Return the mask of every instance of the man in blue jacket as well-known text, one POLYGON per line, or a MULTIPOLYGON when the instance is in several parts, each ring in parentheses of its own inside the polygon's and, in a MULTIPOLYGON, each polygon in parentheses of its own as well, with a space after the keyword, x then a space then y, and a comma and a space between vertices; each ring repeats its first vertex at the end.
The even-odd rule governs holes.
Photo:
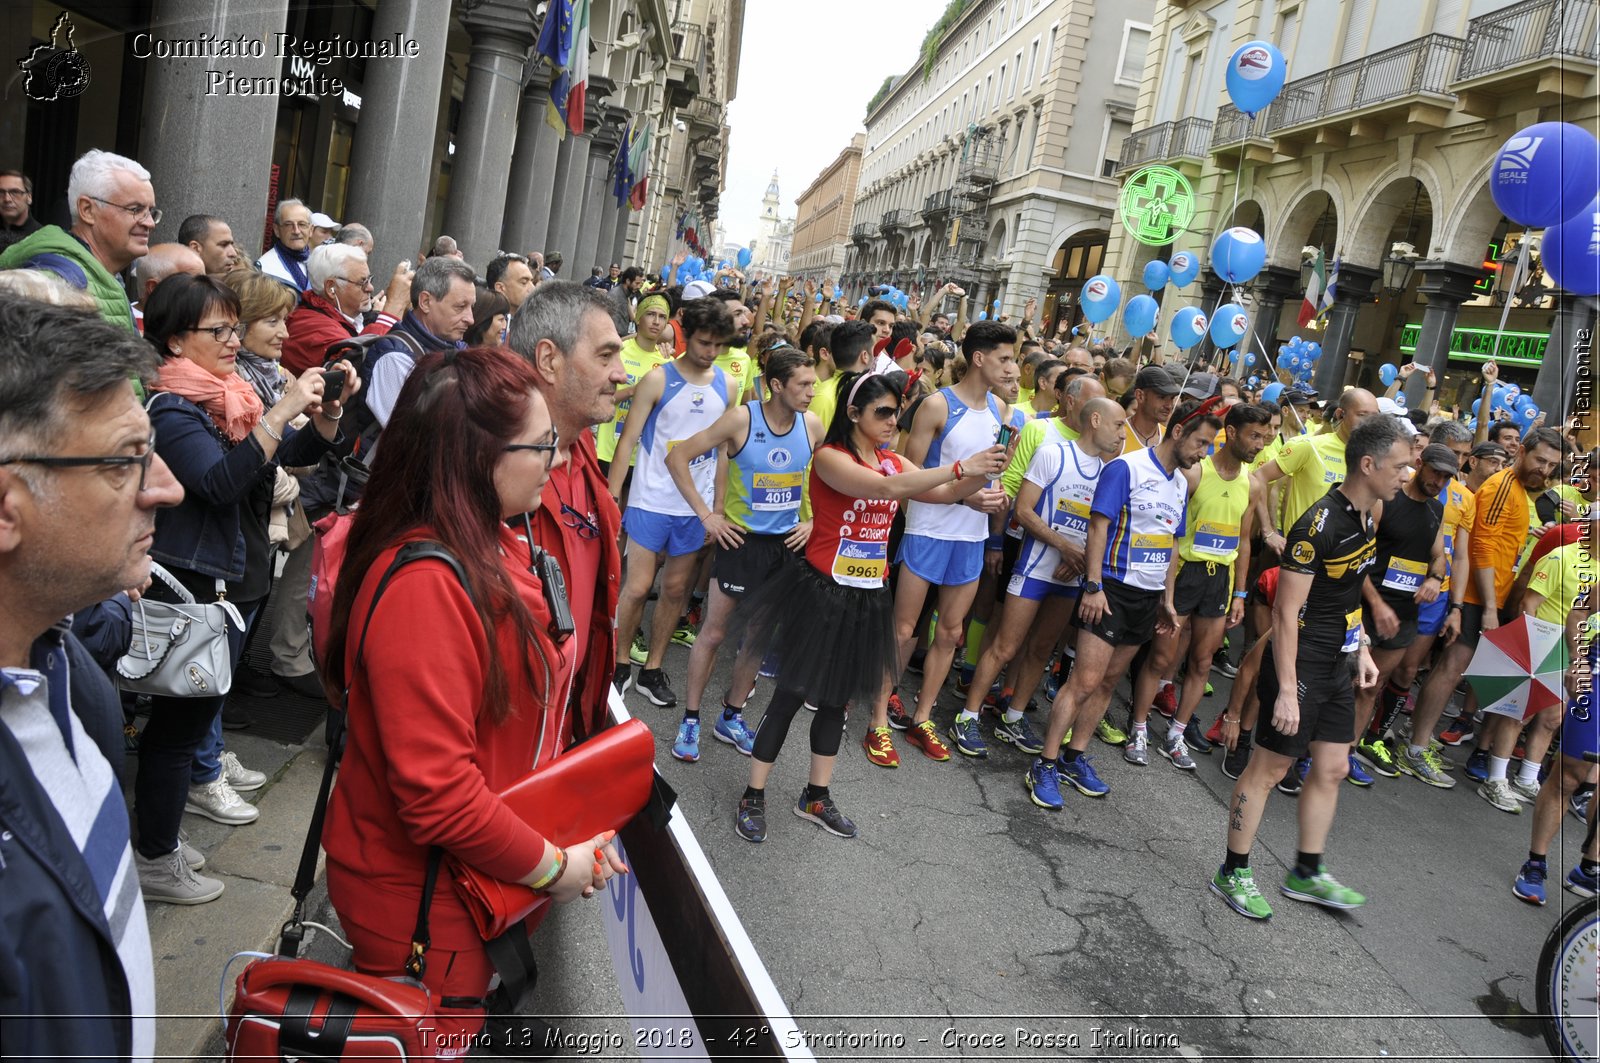
POLYGON ((0 1057, 148 1059, 154 1050, 154 976, 149 936, 117 773, 122 761, 121 710, 113 687, 69 628, 72 613, 146 583, 156 508, 178 504, 183 491, 153 450, 149 420, 130 381, 154 369, 153 351, 132 333, 78 312, 0 295, 0 602, 0 778, 0 1035, 0 1057))

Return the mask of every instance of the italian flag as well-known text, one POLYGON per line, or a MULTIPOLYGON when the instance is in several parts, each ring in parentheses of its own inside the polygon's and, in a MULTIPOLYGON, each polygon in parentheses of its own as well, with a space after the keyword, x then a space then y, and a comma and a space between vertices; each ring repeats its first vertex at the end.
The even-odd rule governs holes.
POLYGON ((1297 320, 1299 327, 1306 327, 1323 313, 1323 299, 1327 286, 1325 257, 1319 249, 1312 267, 1312 272, 1297 320))
POLYGON ((547 120, 563 137, 568 129, 577 134, 584 132, 586 85, 589 69, 589 36, 591 0, 551 0, 536 52, 549 60, 552 72, 547 120))

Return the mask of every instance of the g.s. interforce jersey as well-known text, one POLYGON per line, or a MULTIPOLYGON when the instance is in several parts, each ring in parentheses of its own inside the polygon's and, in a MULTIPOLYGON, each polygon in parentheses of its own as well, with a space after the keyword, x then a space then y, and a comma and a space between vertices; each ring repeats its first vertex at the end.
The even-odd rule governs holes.
MULTIPOLYGON (((939 389, 948 406, 947 422, 935 435, 923 464, 925 468, 935 468, 954 461, 964 461, 996 444, 1002 422, 998 398, 986 393, 986 407, 978 409, 967 406, 950 387, 939 389)), ((958 541, 984 541, 988 535, 989 516, 962 503, 949 504, 927 503, 913 500, 908 503, 906 534, 958 541)))
MULTIPOLYGON (((1044 443, 1035 453, 1026 473, 1026 480, 1042 488, 1034 512, 1055 531, 1080 549, 1086 546, 1091 505, 1104 464, 1100 458, 1086 454, 1073 442, 1044 443)), ((1059 550, 1026 534, 1014 571, 1022 577, 1058 585, 1077 586, 1083 581, 1081 576, 1069 581, 1056 580, 1052 574, 1062 561, 1059 550)))
MULTIPOLYGON (((629 505, 653 513, 676 516, 694 516, 694 511, 676 487, 666 466, 666 455, 675 447, 713 424, 728 407, 729 384, 721 368, 713 368, 711 381, 704 385, 689 383, 675 363, 667 362, 661 368, 665 376, 664 391, 647 418, 639 441, 640 455, 635 467, 629 505)), ((713 503, 716 461, 713 449, 691 458, 690 472, 702 500, 709 506, 713 503)))
POLYGON ((1167 471, 1156 458, 1155 449, 1147 448, 1121 455, 1104 466, 1099 478, 1090 510, 1110 520, 1102 575, 1143 591, 1162 591, 1168 568, 1172 562, 1175 540, 1184 534, 1186 526, 1187 481, 1175 471, 1167 471))
POLYGON ((798 525, 806 470, 811 458, 811 442, 803 415, 796 415, 790 430, 782 435, 776 434, 766 420, 760 401, 746 403, 750 416, 749 431, 744 445, 731 455, 725 511, 728 518, 750 532, 766 535, 789 533, 798 525))

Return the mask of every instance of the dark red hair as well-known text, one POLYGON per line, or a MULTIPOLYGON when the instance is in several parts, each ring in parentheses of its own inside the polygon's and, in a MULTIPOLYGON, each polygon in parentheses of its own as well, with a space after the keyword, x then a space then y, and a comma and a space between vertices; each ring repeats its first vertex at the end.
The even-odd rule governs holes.
POLYGON ((323 674, 330 690, 345 690, 345 645, 351 632, 350 613, 367 573, 379 556, 417 528, 425 528, 461 562, 488 642, 489 669, 479 708, 497 722, 511 715, 505 667, 499 656, 496 625, 508 617, 521 633, 522 667, 533 676, 526 648, 535 638, 535 621, 506 573, 499 546, 502 505, 492 477, 505 445, 522 430, 537 385, 531 363, 503 348, 480 347, 429 353, 417 362, 401 391, 379 446, 348 540, 334 598, 331 637, 323 674))

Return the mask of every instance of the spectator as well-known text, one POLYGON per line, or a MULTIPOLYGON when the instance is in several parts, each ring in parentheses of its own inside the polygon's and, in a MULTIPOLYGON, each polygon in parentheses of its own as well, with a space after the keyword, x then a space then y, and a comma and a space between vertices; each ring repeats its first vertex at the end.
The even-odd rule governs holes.
POLYGON ((31 215, 32 193, 32 181, 20 170, 0 170, 0 252, 4 250, 21 239, 39 230, 42 225, 31 215))
POLYGON ((543 280, 555 279, 558 274, 563 263, 563 255, 558 251, 553 251, 544 257, 544 268, 542 276, 543 280))
POLYGON ((67 306, 81 309, 96 310, 97 306, 92 296, 82 290, 71 287, 55 273, 37 269, 10 269, 0 271, 0 291, 56 306, 67 306))
POLYGON ((218 217, 202 214, 188 216, 180 225, 177 236, 177 242, 185 245, 200 256, 204 264, 206 274, 219 279, 243 265, 229 224, 218 217))
POLYGON ((140 299, 133 304, 134 319, 142 328, 143 306, 157 285, 168 277, 179 273, 195 276, 206 274, 205 264, 198 254, 181 243, 164 243, 151 246, 148 253, 137 262, 135 273, 140 299))
MULTIPOLYGON (((396 317, 384 312, 364 328, 359 328, 358 316, 371 291, 372 279, 367 256, 349 243, 317 248, 308 259, 308 277, 312 285, 288 319, 289 339, 284 346, 283 367, 296 375, 323 364, 326 352, 331 345, 356 335, 383 335, 395 325, 396 317)), ((386 305, 397 308, 405 306, 410 294, 411 272, 397 268, 386 293, 386 305)))
POLYGON ((495 257, 485 269, 485 282, 488 287, 504 296, 510 307, 509 313, 515 313, 532 291, 536 283, 534 272, 527 257, 515 253, 503 252, 495 257))
POLYGON ((385 338, 375 341, 368 349, 362 374, 371 382, 355 429, 367 433, 372 425, 385 426, 400 392, 415 363, 417 353, 463 347, 461 338, 472 324, 476 299, 475 274, 471 266, 450 255, 429 258, 417 270, 411 282, 411 308, 385 338))
POLYGON ((617 308, 614 315, 619 321, 626 321, 631 329, 637 301, 646 281, 646 277, 643 270, 635 266, 631 266, 621 272, 610 289, 610 297, 617 308))
MULTIPOLYGON (((267 526, 277 465, 313 465, 339 442, 340 403, 321 404, 322 370, 311 369, 285 390, 284 398, 268 410, 235 368, 243 327, 238 322, 240 303, 233 291, 210 277, 173 276, 156 288, 148 304, 146 338, 164 360, 150 387, 155 394, 148 406, 158 452, 187 492, 179 505, 158 515, 151 553, 200 601, 228 600, 247 625, 267 594, 271 578, 267 526), (289 423, 304 412, 312 415, 309 427, 296 431, 289 423)), ((178 826, 186 809, 230 825, 253 822, 259 813, 232 788, 230 776, 247 774, 230 755, 191 764, 202 747, 219 749, 221 697, 153 697, 150 719, 142 735, 135 787, 139 842, 136 863, 146 899, 182 904, 202 904, 222 894, 224 884, 192 870, 198 856, 179 849, 178 826)), ((238 661, 243 649, 244 629, 228 626, 231 658, 238 661)), ((348 377, 346 395, 360 387, 352 366, 340 362, 348 377)), ((175 598, 159 581, 149 590, 150 597, 175 598)))
POLYGON ((502 343, 511 312, 510 304, 504 295, 494 289, 486 289, 479 293, 473 309, 473 323, 463 337, 465 344, 470 347, 485 345, 495 346, 502 343))
POLYGON ((536 285, 553 275, 546 269, 544 255, 540 252, 534 251, 529 253, 528 258, 531 270, 534 276, 534 284, 536 285))
POLYGON ((312 234, 309 244, 313 247, 335 242, 335 235, 340 227, 338 223, 322 212, 315 212, 311 216, 312 234))
POLYGON ((310 252, 311 226, 311 213, 301 200, 292 198, 279 201, 274 216, 274 240, 272 245, 257 261, 256 268, 290 286, 298 293, 306 292, 311 288, 306 269, 306 263, 310 252))
POLYGON ((451 237, 447 235, 441 235, 436 240, 428 256, 429 258, 438 257, 449 257, 457 259, 464 259, 464 255, 459 249, 457 242, 451 237))
POLYGON ((19 267, 43 269, 56 274, 74 288, 90 292, 104 320, 134 332, 135 328, 131 307, 117 275, 148 251, 150 233, 161 218, 149 172, 132 159, 95 149, 77 159, 69 177, 68 197, 73 226, 69 232, 52 225, 44 226, 0 254, 0 270, 19 267))
POLYGON ((609 291, 620 281, 621 269, 620 265, 616 263, 612 263, 609 268, 607 275, 604 281, 604 287, 609 291))
POLYGON ((336 238, 337 243, 350 245, 358 247, 370 258, 373 253, 375 245, 374 239, 370 229, 360 223, 346 223, 339 228, 336 238))
POLYGON ((591 275, 584 283, 586 287, 608 290, 610 286, 602 275, 602 271, 600 267, 596 266, 591 268, 591 275))

